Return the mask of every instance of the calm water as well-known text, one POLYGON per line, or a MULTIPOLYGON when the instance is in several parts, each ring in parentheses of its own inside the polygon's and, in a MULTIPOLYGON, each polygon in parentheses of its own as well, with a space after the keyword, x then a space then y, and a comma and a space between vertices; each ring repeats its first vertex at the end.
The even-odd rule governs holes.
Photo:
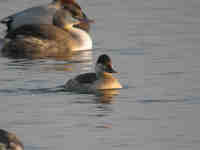
MULTIPOLYGON (((78 54, 67 60, 55 60, 51 59, 41 60, 17 60, 0 57, 0 127, 15 132, 20 137, 24 144, 26 150, 102 150, 175 150, 199 150, 200 144, 200 123, 199 119, 200 107, 200 0, 194 0, 186 1, 180 0, 80 0, 78 1, 83 8, 96 22, 92 27, 91 32, 94 42, 94 50, 78 54), (118 91, 109 91, 103 95, 81 94, 63 91, 62 86, 67 80, 80 73, 91 71, 98 56, 103 53, 108 53, 113 60, 114 65, 121 74, 115 74, 125 88, 118 91)), ((19 1, 7 0, 0 0, 0 18, 29 7, 42 4, 49 2, 48 0, 23 0, 19 1)), ((0 26, 0 33, 3 37, 5 28, 6 27, 0 26)))

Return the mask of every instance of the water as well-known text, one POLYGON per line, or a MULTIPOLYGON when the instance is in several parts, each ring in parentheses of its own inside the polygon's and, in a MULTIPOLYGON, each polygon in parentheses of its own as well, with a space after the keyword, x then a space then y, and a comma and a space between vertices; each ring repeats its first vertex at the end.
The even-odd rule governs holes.
MULTIPOLYGON (((200 51, 200 33, 199 29, 200 23, 200 1, 196 0, 184 1, 178 0, 93 0, 78 0, 79 3, 91 18, 95 19, 96 23, 92 27, 91 32, 94 42, 94 50, 90 52, 78 54, 69 60, 56 60, 52 59, 34 60, 18 60, 0 57, 0 69, 1 73, 0 78, 0 127, 16 133, 20 137, 24 144, 26 150, 56 150, 67 149, 98 150, 102 149, 125 150, 172 150, 176 149, 187 150, 198 150, 200 146, 200 122, 198 116, 200 112, 200 65, 199 61, 200 51), (124 86, 124 89, 105 95, 81 94, 63 91, 62 86, 67 80, 80 73, 91 71, 98 56, 103 53, 106 53, 111 56, 114 65, 119 72, 116 76, 124 86)), ((48 2, 48 0, 40 0, 34 1, 28 0, 18 1, 9 0, 0 2, 0 18, 31 6, 43 4, 48 2)), ((4 34, 5 27, 0 26, 0 34, 4 34)))

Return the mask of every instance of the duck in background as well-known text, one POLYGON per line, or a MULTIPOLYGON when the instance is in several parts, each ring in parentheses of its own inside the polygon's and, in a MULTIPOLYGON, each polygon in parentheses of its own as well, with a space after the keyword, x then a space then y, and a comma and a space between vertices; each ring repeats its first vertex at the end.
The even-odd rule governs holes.
POLYGON ((0 145, 1 149, 8 150, 24 150, 24 147, 22 143, 17 136, 13 133, 11 133, 2 129, 0 129, 0 145))
POLYGON ((8 33, 6 38, 12 39, 3 46, 2 52, 4 56, 19 57, 41 58, 48 57, 61 57, 68 56, 71 52, 84 50, 88 50, 92 49, 92 40, 89 34, 85 30, 80 29, 73 26, 83 22, 87 24, 92 20, 85 19, 75 19, 70 11, 66 11, 63 7, 63 9, 58 10, 55 14, 53 18, 53 25, 49 24, 35 24, 25 25, 20 27, 13 31, 8 33))
POLYGON ((98 60, 97 60, 94 73, 89 73, 81 74, 72 79, 71 79, 65 84, 65 88, 68 90, 84 91, 88 91, 103 90, 114 89, 118 89, 122 88, 122 87, 118 80, 114 77, 113 77, 112 73, 118 73, 113 69, 111 60, 109 56, 105 54, 104 54, 100 56, 99 56, 98 60))
MULTIPOLYGON (((53 0, 50 4, 46 5, 29 8, 17 13, 4 18, 1 20, 0 21, 1 23, 6 25, 7 27, 7 31, 8 33, 12 31, 21 26, 29 24, 52 24, 53 16, 55 15, 56 11, 61 9, 64 8, 71 11, 75 17, 83 19, 88 19, 87 17, 80 7, 78 3, 75 2, 75 0, 53 0)), ((78 27, 86 31, 89 31, 89 27, 90 27, 88 23, 82 23, 78 25, 78 27)))

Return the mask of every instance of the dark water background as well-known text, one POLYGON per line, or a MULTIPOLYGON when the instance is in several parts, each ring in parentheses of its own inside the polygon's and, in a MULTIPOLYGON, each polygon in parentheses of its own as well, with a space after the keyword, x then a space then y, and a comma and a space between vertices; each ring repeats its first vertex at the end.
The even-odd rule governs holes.
MULTIPOLYGON (((94 42, 94 50, 76 55, 70 60, 55 60, 51 59, 39 60, 17 60, 0 57, 0 127, 15 132, 20 137, 24 144, 26 150, 79 150, 77 149, 86 150, 162 150, 199 150, 200 144, 200 118, 199 120, 200 107, 200 0, 194 0, 79 0, 81 7, 97 22, 92 27, 91 32, 94 42), (125 88, 105 95, 80 94, 63 91, 61 87, 67 80, 80 73, 91 71, 98 56, 103 53, 110 54, 114 65, 120 73, 116 75, 125 88)), ((0 0, 0 18, 29 7, 50 2, 47 0, 0 0)), ((0 26, 0 33, 3 37, 5 28, 6 27, 0 26)))

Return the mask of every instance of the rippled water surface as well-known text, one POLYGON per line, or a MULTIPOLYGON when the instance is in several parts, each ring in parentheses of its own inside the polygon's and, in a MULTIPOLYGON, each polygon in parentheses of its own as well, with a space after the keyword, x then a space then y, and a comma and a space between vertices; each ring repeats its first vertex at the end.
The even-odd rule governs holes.
MULTIPOLYGON (((20 137, 24 144, 26 150, 79 150, 113 150, 179 150, 199 150, 200 144, 200 122, 198 116, 200 112, 200 0, 194 0, 186 1, 180 0, 77 0, 91 18, 95 19, 95 23, 92 27, 91 32, 94 43, 94 50, 81 53, 65 60, 45 59, 30 60, 24 59, 11 59, 0 56, 0 127, 14 132, 20 137), (104 52, 110 55, 116 68, 120 73, 115 75, 120 81, 123 84, 124 88, 118 91, 108 91, 103 94, 81 94, 64 91, 62 87, 67 80, 80 73, 91 71, 98 56, 104 52)), ((47 0, 0 0, 0 18, 29 7, 50 2, 47 0)), ((5 27, 1 25, 0 30, 1 38, 5 33, 5 27)))

